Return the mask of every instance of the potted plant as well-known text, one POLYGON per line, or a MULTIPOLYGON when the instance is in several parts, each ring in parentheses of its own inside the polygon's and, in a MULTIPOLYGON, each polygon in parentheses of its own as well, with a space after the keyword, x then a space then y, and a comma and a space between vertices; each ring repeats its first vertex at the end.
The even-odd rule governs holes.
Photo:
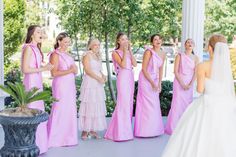
POLYGON ((41 122, 48 120, 48 113, 35 109, 31 109, 26 106, 30 103, 39 100, 50 101, 52 102, 56 100, 51 96, 51 91, 41 91, 37 88, 32 88, 31 90, 27 91, 22 83, 15 83, 15 84, 8 82, 6 86, 0 85, 0 89, 12 96, 18 106, 14 108, 7 108, 1 111, 0 112, 0 123, 3 127, 5 135, 5 142, 3 146, 0 151, 0 157, 14 157, 18 156, 31 157, 37 157, 39 154, 39 149, 35 143, 35 135, 37 127, 41 122))

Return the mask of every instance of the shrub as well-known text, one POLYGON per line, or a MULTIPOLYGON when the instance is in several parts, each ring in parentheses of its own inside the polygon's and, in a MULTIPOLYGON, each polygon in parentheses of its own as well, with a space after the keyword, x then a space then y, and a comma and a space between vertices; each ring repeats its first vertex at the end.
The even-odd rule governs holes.
POLYGON ((48 101, 52 101, 52 103, 55 99, 52 97, 51 96, 51 91, 40 91, 40 89, 35 87, 30 89, 31 90, 27 90, 22 82, 18 82, 12 83, 13 82, 8 82, 7 81, 6 86, 2 85, 0 85, 0 89, 12 96, 13 100, 14 98, 15 105, 17 105, 17 108, 14 113, 11 114, 16 115, 24 115, 31 116, 35 115, 35 113, 30 111, 29 110, 27 106, 29 104, 36 101, 43 100, 48 101))
POLYGON ((77 77, 76 78, 76 91, 77 91, 76 95, 76 99, 77 111, 79 111, 80 99, 79 101, 80 89, 82 81, 80 76, 79 76, 77 77))
POLYGON ((22 74, 20 68, 20 66, 18 62, 14 62, 10 64, 6 66, 5 65, 4 74, 4 83, 9 82, 13 82, 11 83, 17 82, 21 82, 22 80, 22 74))
MULTIPOLYGON (((48 99, 44 101, 45 111, 49 114, 50 114, 53 101, 53 99, 48 99)), ((48 84, 44 83, 43 86, 43 91, 47 91, 52 92, 52 87, 48 84)))
MULTIPOLYGON (((5 65, 4 74, 4 84, 8 83, 7 82, 15 83, 19 82, 18 83, 22 82, 22 75, 19 64, 20 63, 14 62, 10 64, 9 63, 6 67, 5 65)), ((12 96, 10 96, 5 98, 5 106, 8 107, 16 107, 17 105, 13 99, 12 96)))
POLYGON ((160 94, 160 100, 161 106, 162 116, 167 116, 171 106, 172 96, 173 87, 173 83, 170 81, 162 81, 162 90, 160 94))

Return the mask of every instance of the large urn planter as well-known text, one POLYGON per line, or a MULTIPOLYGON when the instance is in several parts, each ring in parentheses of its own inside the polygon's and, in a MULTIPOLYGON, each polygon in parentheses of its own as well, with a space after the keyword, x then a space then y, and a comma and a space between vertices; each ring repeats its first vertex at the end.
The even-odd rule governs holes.
MULTIPOLYGON (((36 135, 35 137, 37 127, 40 123, 46 121, 48 118, 48 113, 44 112, 38 110, 39 114, 35 116, 31 117, 15 117, 0 115, 0 124, 2 125, 4 132, 4 137, 5 141, 4 145, 1 149, 0 152, 0 156, 3 157, 35 157, 39 156, 39 149, 36 145, 35 141, 36 139, 36 135)), ((6 109, 9 110, 15 110, 13 109, 6 109)))
POLYGON ((42 122, 46 121, 48 118, 48 114, 40 110, 28 108, 27 105, 33 102, 41 100, 53 102, 53 101, 57 101, 51 96, 51 91, 42 91, 37 88, 33 88, 27 91, 22 83, 7 83, 7 86, 0 85, 0 89, 9 94, 15 100, 15 104, 20 107, 12 108, 7 108, 1 111, 0 112, 0 123, 2 126, 5 134, 4 137, 4 146, 0 150, 0 157, 35 157, 39 156, 40 151, 35 142, 36 140, 36 132, 38 125, 42 122))

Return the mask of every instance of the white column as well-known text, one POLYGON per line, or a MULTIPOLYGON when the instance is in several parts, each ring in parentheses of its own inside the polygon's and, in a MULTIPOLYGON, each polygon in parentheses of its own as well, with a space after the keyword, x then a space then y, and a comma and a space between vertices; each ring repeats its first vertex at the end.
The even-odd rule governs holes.
POLYGON ((195 54, 199 56, 200 61, 202 61, 203 49, 204 28, 205 10, 205 0, 183 0, 182 13, 182 36, 181 40, 182 46, 181 50, 183 51, 184 49, 184 43, 186 39, 190 38, 194 40, 195 42, 195 46, 194 50, 195 54))
MULTIPOLYGON (((3 40, 3 0, 0 0, 0 84, 3 84, 4 82, 4 55, 3 40)), ((0 110, 4 108, 4 100, 6 96, 6 94, 1 91, 0 92, 0 110)))
MULTIPOLYGON (((194 53, 198 56, 200 61, 202 61, 203 57, 203 49, 204 33, 204 29, 205 9, 205 0, 183 0, 182 13, 182 35, 181 39, 182 47, 181 46, 182 53, 185 49, 184 44, 186 40, 186 39, 190 38, 194 40, 195 44, 194 53)), ((200 94, 195 91, 197 90, 194 90, 194 98, 198 97, 199 95, 200 94)), ((196 84, 195 82, 194 89, 196 89, 196 84)))

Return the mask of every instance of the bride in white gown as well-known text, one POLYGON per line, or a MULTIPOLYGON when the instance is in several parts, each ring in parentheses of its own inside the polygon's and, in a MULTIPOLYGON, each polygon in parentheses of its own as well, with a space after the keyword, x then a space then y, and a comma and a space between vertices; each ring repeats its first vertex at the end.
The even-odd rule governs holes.
POLYGON ((197 91, 203 94, 193 102, 183 115, 168 143, 161 157, 236 157, 236 100, 230 61, 230 56, 229 49, 227 45, 225 37, 221 35, 213 35, 210 39, 208 48, 210 56, 210 60, 199 64, 197 72, 197 91))

